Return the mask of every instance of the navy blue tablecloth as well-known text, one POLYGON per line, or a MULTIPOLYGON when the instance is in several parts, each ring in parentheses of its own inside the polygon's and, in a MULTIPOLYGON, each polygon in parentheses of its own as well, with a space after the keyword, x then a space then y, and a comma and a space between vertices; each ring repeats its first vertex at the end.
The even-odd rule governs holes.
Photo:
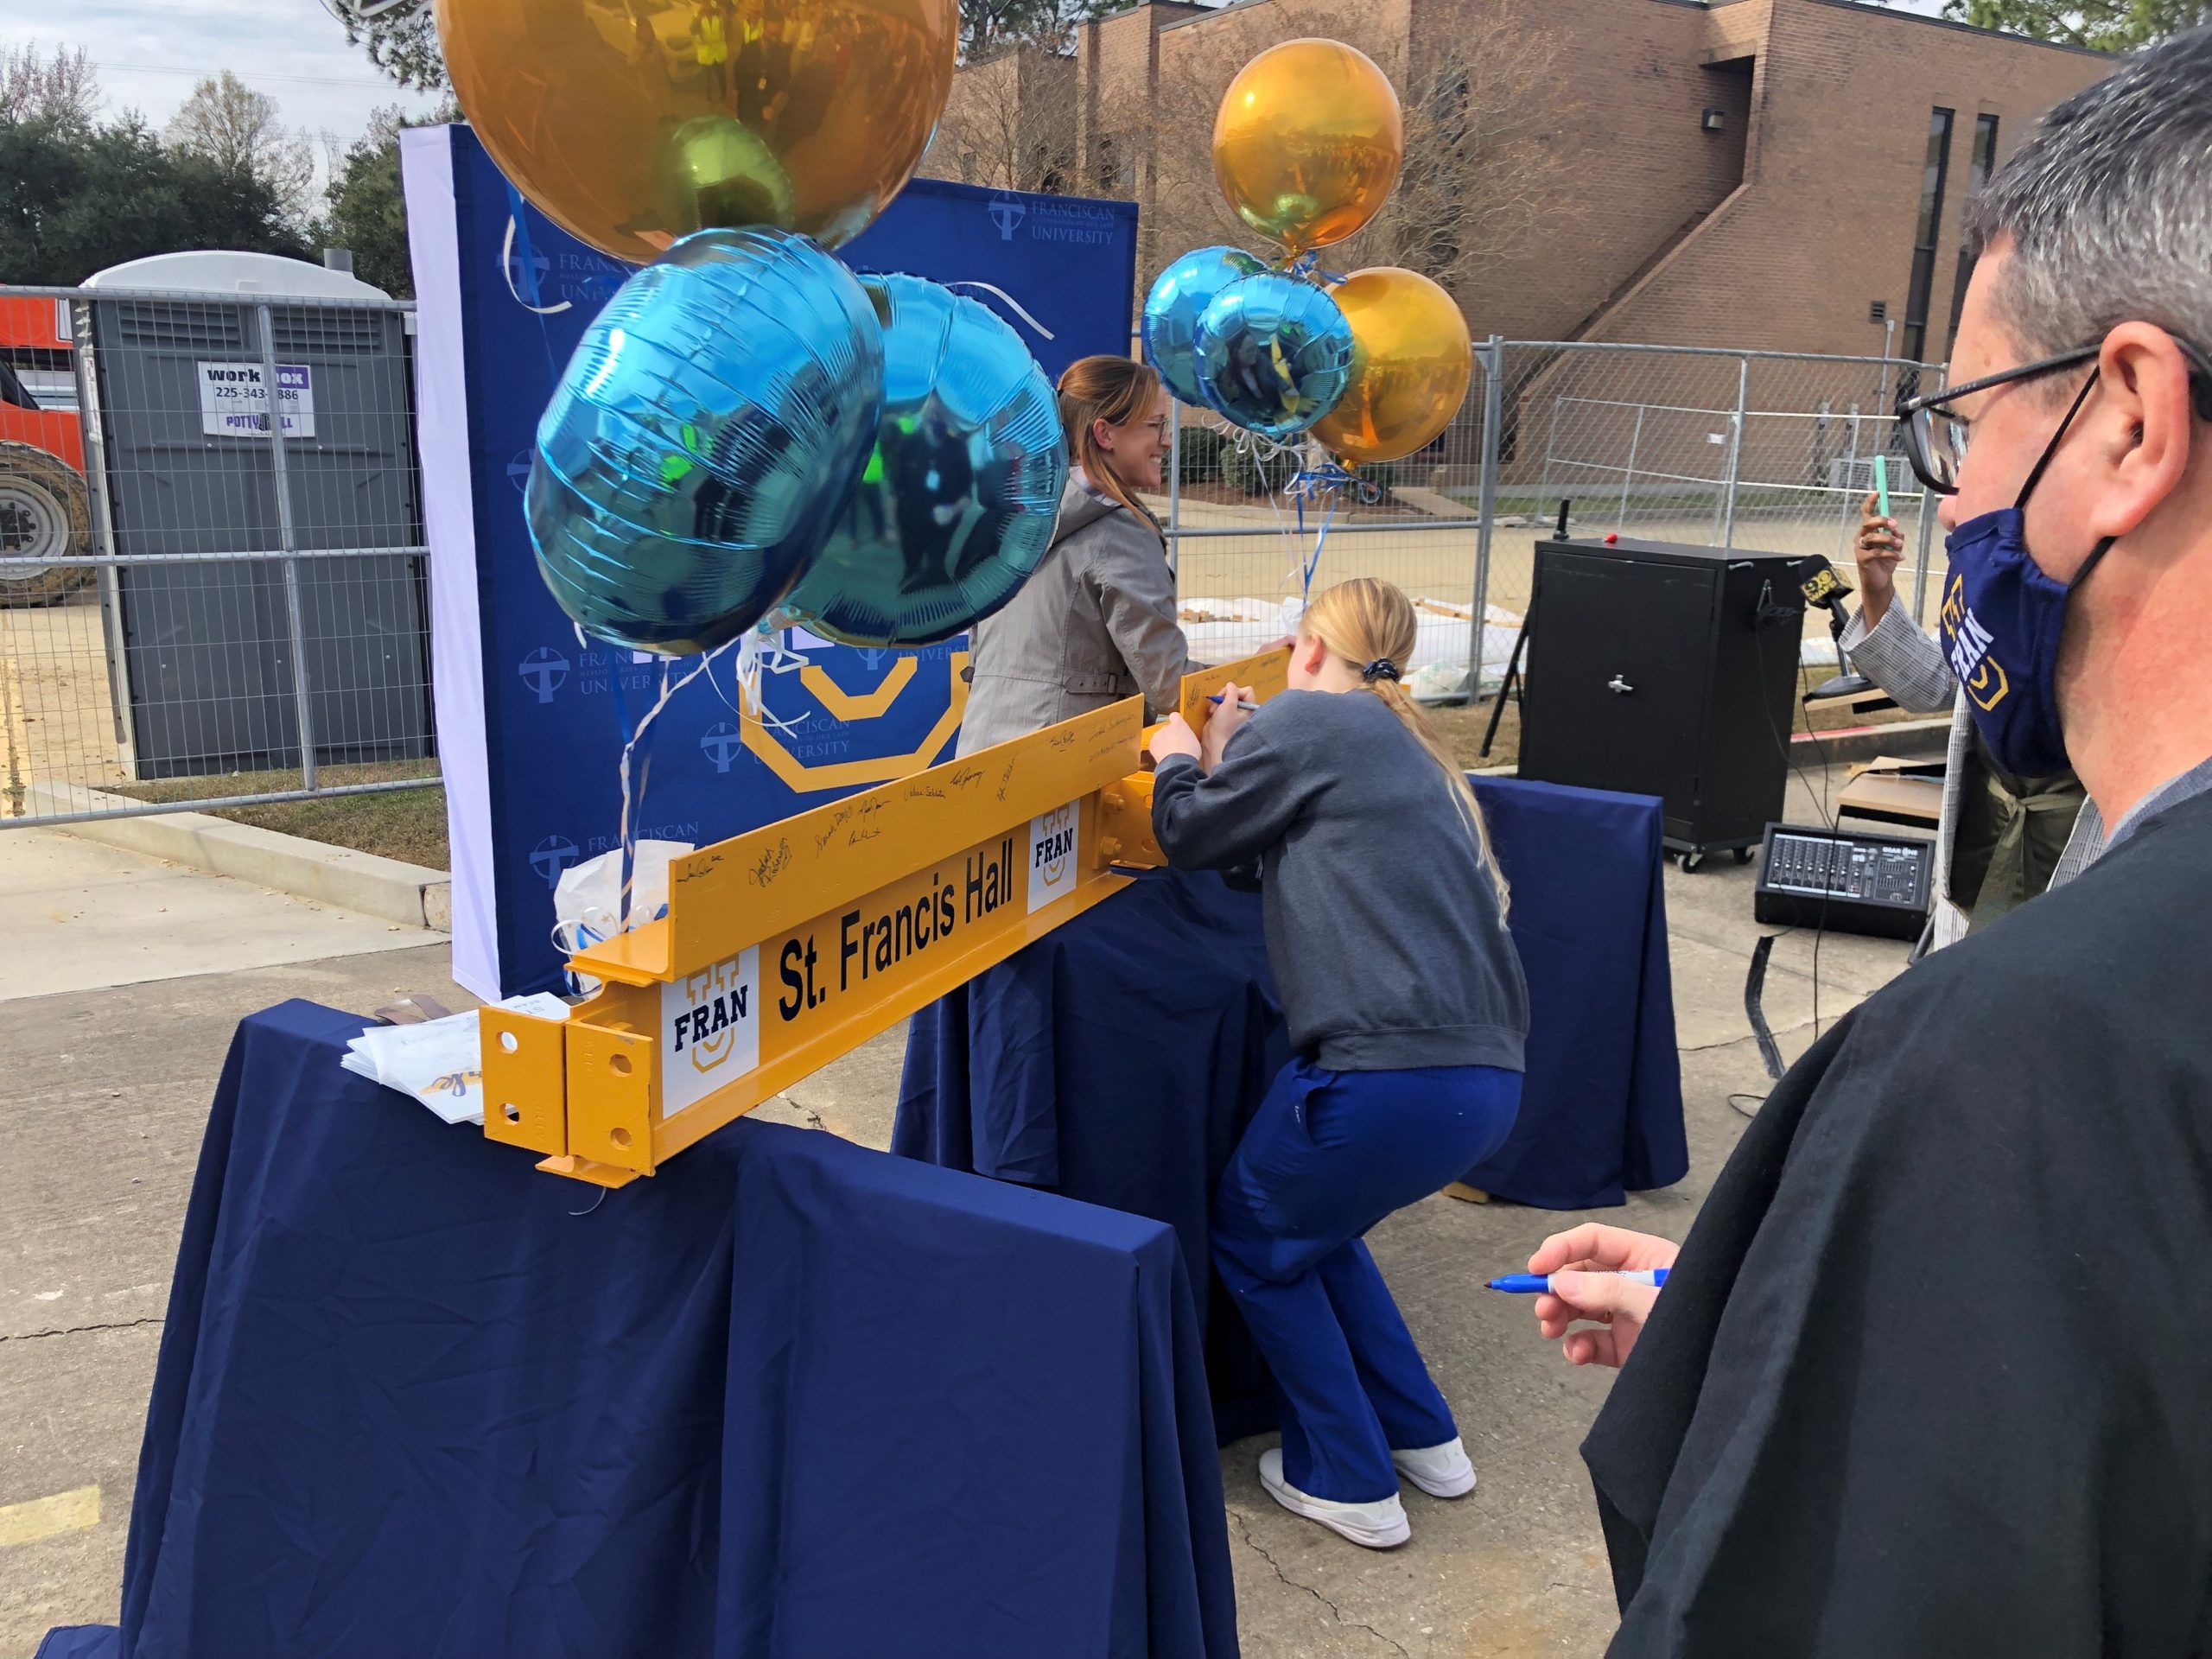
MULTIPOLYGON (((1181 1236, 1185 1262, 1206 1262, 1207 1201, 1240 1134, 1287 1052, 1279 1007, 1267 969, 1259 899, 1210 875, 1157 871, 918 1014, 912 1023, 893 1150, 912 1158, 1049 1189, 1169 1222, 1181 1236)), ((1557 1210, 1620 1205, 1625 1192, 1671 1185, 1688 1172, 1663 903, 1661 804, 1656 799, 1510 779, 1475 780, 1501 864, 1513 888, 1510 925, 1528 977, 1532 1015, 1523 1103, 1515 1132, 1497 1154, 1464 1179, 1495 1196, 1557 1210)), ((1226 1379, 1216 1370, 1215 1409, 1225 1437, 1241 1431, 1249 1372, 1226 1379)), ((1245 1351, 1217 1328, 1236 1316, 1216 1287, 1208 1334, 1210 1363, 1245 1351)))
POLYGON ((1493 1196, 1551 1210, 1621 1205, 1627 1192, 1669 1186, 1688 1173, 1663 892, 1662 804, 1656 798, 1503 778, 1472 780, 1511 893, 1509 923, 1528 981, 1531 1018, 1522 1109, 1514 1132, 1497 1154, 1462 1179, 1493 1196))
POLYGON ((531 1162, 337 1067, 359 1018, 293 1001, 241 1026, 212 1114, 184 1231, 133 1501, 119 1639, 56 1630, 47 1653, 145 1659, 899 1659, 1235 1654, 1234 1608, 1217 1465, 1188 1290, 1173 1233, 1156 1224, 884 1156, 821 1133, 741 1121, 631 1187, 608 1192, 535 1173, 531 1162))
POLYGON ((920 1012, 912 1020, 891 1150, 908 1158, 1035 1187, 1171 1224, 1196 1284, 1205 1286, 1205 1359, 1217 1432, 1224 1445, 1274 1424, 1271 1382, 1233 1303, 1211 1268, 1207 1214, 1213 1186, 1289 1049, 1262 939, 1258 895, 1229 889, 1217 876, 1157 870, 920 1012))

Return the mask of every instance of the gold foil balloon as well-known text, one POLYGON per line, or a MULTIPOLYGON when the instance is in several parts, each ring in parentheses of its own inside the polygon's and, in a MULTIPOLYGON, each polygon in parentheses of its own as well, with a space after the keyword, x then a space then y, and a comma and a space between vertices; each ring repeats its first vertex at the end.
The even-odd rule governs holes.
POLYGON ((957 0, 436 0, 435 16, 454 90, 468 120, 505 176, 562 227, 610 254, 644 264, 700 228, 766 225, 805 233, 834 248, 859 233, 903 187, 918 162, 950 94, 958 29, 957 0))
POLYGON ((1368 224, 1396 182, 1403 157, 1403 130, 1398 99, 1385 74, 1363 54, 1338 41, 1306 38, 1276 46, 1251 60, 1231 82, 1217 113, 1213 137, 1214 169, 1229 202, 1248 226, 1280 242, 1293 256, 1340 241, 1368 224))
POLYGON ((1471 337, 1463 313, 1445 289, 1430 279, 1404 268, 1382 267, 1356 272, 1330 290, 1352 327, 1353 350, 1350 380, 1334 408, 1311 428, 1311 435, 1350 462, 1391 461, 1422 449, 1446 428, 1465 401, 1471 374, 1471 337))

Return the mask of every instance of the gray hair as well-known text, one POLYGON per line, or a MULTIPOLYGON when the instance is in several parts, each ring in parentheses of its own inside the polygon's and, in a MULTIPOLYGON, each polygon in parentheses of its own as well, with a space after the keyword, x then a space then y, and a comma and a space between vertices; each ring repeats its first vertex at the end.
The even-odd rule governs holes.
POLYGON ((2094 342, 2120 321, 2145 321, 2212 350, 2212 28, 2200 28, 2148 48, 2126 60, 2112 75, 2056 105, 1967 205, 1965 248, 1971 258, 2003 236, 2012 246, 1996 301, 2030 353, 2047 355, 2094 342))

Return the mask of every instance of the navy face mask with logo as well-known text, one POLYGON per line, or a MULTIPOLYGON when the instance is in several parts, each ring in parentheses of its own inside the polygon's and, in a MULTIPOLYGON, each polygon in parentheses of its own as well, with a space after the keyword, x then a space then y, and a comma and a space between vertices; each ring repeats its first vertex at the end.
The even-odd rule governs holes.
POLYGON ((2012 506, 1979 515, 1950 531, 1946 543, 1950 570, 1939 618, 1946 656, 1967 698, 1971 715, 1997 766, 2017 777, 2042 777, 2064 772, 2069 767, 2054 684, 2068 599, 2111 547, 2113 537, 2100 542, 2069 584, 2047 575, 2030 556, 2025 540, 2024 506, 2097 378, 2094 371, 2029 475, 2012 506))

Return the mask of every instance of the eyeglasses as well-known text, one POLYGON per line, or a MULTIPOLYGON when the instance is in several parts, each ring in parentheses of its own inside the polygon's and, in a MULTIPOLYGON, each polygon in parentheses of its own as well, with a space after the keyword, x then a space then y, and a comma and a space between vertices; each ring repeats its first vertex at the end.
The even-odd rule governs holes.
POLYGON ((2101 352, 2101 341, 1955 386, 1947 386, 1932 394, 1900 401, 1897 410, 1897 427, 1907 461, 1923 486, 1937 494, 1955 494, 1970 439, 1969 423, 1947 406, 1963 397, 2008 384, 2038 378, 2094 360, 2101 352))
MULTIPOLYGON (((1959 474, 1969 446, 1971 424, 1948 407, 1964 397, 2005 385, 2041 378, 2094 360, 2103 349, 2101 340, 1956 386, 1948 386, 1927 396, 1899 400, 1896 413, 1904 454, 1916 475, 1929 490, 1943 496, 1957 493, 1959 474)), ((2175 342, 2190 364, 2190 383, 2196 410, 2203 418, 2212 421, 2212 359, 2190 342, 2176 336, 2175 342)))

